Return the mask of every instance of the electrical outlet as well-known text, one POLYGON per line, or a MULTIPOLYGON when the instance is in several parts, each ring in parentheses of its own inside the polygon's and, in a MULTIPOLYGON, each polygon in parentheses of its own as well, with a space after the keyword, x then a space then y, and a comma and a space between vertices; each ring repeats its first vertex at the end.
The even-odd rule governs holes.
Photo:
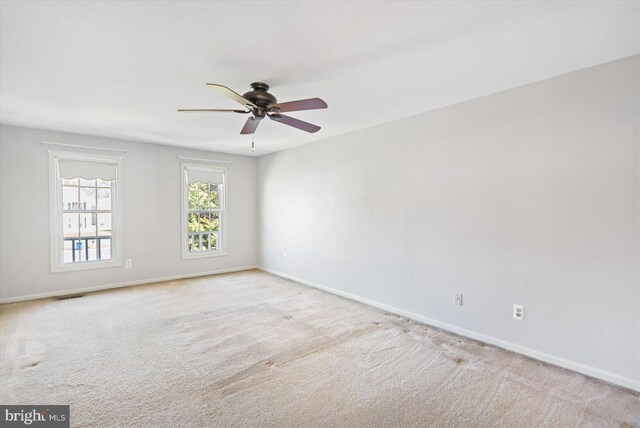
POLYGON ((126 261, 125 259, 125 268, 131 268, 132 266, 132 261, 131 259, 127 259, 126 261))
POLYGON ((454 296, 454 301, 455 305, 463 306, 463 294, 461 293, 456 292, 454 296))
POLYGON ((524 316, 524 306, 520 305, 514 304, 513 311, 513 318, 514 318, 518 320, 523 320, 524 316))

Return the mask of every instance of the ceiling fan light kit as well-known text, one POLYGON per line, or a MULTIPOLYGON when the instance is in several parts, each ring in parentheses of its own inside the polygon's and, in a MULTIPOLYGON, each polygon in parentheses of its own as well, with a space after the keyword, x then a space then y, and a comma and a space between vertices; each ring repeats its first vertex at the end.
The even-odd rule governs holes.
MULTIPOLYGON (((212 83, 205 84, 223 95, 241 104, 246 110, 228 109, 178 109, 179 112, 231 112, 251 115, 247 120, 240 133, 244 135, 255 133, 260 122, 267 116, 274 121, 311 133, 319 131, 321 127, 280 113, 285 112, 322 109, 329 107, 321 98, 312 98, 282 103, 278 103, 276 97, 268 92, 269 85, 262 82, 255 82, 250 85, 251 90, 241 95, 223 85, 212 83)), ((252 149, 256 148, 252 140, 252 149)))

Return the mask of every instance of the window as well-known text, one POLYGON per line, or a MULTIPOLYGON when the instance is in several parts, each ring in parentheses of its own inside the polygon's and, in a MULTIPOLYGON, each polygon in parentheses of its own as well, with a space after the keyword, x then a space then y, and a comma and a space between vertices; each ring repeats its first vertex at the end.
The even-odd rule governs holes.
POLYGON ((182 223, 183 258, 191 258, 226 255, 225 200, 226 168, 194 164, 188 164, 182 163, 183 208, 182 223))
POLYGON ((50 151, 51 229, 51 270, 56 272, 92 268, 117 266, 121 264, 120 207, 119 199, 121 182, 120 158, 116 156, 50 151))

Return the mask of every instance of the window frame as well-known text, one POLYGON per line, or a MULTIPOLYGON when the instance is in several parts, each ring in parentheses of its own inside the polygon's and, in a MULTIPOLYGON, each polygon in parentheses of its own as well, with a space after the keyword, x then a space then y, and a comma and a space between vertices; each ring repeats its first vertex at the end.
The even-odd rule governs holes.
POLYGON ((211 165, 195 163, 181 162, 181 236, 182 260, 224 256, 228 256, 228 242, 227 238, 228 232, 227 228, 228 204, 227 187, 228 189, 228 170, 225 166, 211 165), (219 220, 218 227, 217 240, 221 249, 195 252, 190 252, 188 248, 189 231, 187 225, 189 212, 188 201, 188 182, 187 171, 193 169, 219 172, 223 174, 223 183, 218 192, 219 204, 219 220))
POLYGON ((49 150, 49 166, 50 226, 50 268, 52 273, 115 267, 123 266, 122 211, 122 156, 90 153, 49 150), (112 214, 111 259, 79 262, 63 263, 63 251, 64 239, 62 227, 64 210, 62 196, 63 187, 61 178, 59 176, 58 161, 62 159, 70 160, 98 162, 112 164, 116 167, 116 181, 111 187, 112 214))

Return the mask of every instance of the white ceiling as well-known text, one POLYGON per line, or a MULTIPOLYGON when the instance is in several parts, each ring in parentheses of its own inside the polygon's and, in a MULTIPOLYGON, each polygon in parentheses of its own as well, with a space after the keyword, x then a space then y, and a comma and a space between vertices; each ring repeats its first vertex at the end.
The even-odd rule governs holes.
POLYGON ((0 44, 0 120, 4 123, 249 155, 250 137, 238 135, 247 116, 234 114, 177 114, 176 108, 236 108, 240 106, 204 86, 206 82, 221 83, 243 94, 252 81, 266 81, 280 102, 317 96, 326 100, 330 109, 289 114, 323 126, 317 134, 309 134, 268 120, 256 132, 256 156, 360 129, 634 54, 640 53, 640 2, 340 2, 75 2, 15 2, 1 2, 0 44))

